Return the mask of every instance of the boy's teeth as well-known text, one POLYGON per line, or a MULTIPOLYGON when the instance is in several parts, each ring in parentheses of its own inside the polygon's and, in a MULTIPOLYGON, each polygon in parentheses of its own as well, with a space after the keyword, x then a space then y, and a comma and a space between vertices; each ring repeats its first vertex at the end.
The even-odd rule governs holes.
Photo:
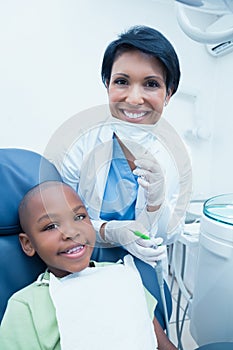
POLYGON ((71 249, 66 251, 67 254, 71 254, 80 250, 84 247, 82 246, 77 246, 79 247, 75 247, 71 249))

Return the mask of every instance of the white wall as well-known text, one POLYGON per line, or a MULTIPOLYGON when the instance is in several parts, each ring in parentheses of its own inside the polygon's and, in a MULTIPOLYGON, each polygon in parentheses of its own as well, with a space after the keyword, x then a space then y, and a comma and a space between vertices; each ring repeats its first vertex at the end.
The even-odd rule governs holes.
POLYGON ((182 74, 180 92, 174 96, 165 112, 165 117, 174 125, 189 147, 192 156, 194 177, 193 196, 197 198, 225 192, 232 192, 232 177, 233 168, 230 161, 230 155, 233 144, 231 133, 233 121, 232 115, 232 83, 233 79, 232 54, 217 59, 210 56, 206 51, 204 45, 194 42, 185 35, 178 26, 175 15, 174 0, 20 0, 0 0, 0 114, 1 118, 0 139, 0 147, 17 147, 30 149, 42 153, 55 130, 66 120, 78 112, 93 106, 107 103, 106 93, 100 78, 100 69, 103 52, 106 46, 118 33, 134 24, 144 24, 155 27, 164 33, 173 44, 180 58, 182 74), (189 131, 194 129, 200 126, 206 135, 211 131, 212 137, 206 141, 191 136, 189 131))

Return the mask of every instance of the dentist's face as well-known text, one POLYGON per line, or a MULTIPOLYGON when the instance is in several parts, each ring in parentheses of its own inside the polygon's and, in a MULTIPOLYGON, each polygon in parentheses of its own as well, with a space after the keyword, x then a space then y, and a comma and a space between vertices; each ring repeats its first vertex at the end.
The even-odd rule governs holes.
POLYGON ((118 56, 113 65, 110 80, 108 86, 109 103, 112 116, 124 121, 141 124, 155 124, 160 118, 164 108, 165 100, 167 104, 171 95, 171 91, 167 94, 165 82, 166 77, 164 68, 161 62, 155 58, 136 50, 123 53, 119 56, 118 56))

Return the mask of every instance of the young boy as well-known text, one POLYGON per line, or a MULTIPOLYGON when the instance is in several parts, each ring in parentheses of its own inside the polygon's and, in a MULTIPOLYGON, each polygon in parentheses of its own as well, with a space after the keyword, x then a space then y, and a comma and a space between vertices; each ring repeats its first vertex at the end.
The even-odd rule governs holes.
POLYGON ((158 342, 159 349, 166 350, 176 349, 166 336, 156 319, 152 316, 156 302, 153 298, 144 288, 131 257, 127 256, 124 263, 111 264, 107 263, 93 263, 90 259, 95 243, 95 232, 92 226, 85 207, 74 190, 63 182, 49 181, 41 184, 29 191, 21 202, 19 209, 19 214, 21 226, 24 232, 19 234, 20 242, 23 250, 29 257, 37 253, 47 265, 47 270, 40 276, 36 282, 17 292, 10 299, 0 329, 0 349, 9 350, 47 349, 78 350, 144 350, 156 350, 158 342))

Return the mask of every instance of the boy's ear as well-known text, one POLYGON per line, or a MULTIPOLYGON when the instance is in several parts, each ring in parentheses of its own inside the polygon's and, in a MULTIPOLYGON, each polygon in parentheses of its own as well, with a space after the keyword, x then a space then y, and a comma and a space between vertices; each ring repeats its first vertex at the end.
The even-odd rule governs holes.
POLYGON ((23 233, 19 233, 19 240, 22 248, 25 254, 31 257, 35 254, 35 250, 30 240, 30 239, 27 234, 23 233))

